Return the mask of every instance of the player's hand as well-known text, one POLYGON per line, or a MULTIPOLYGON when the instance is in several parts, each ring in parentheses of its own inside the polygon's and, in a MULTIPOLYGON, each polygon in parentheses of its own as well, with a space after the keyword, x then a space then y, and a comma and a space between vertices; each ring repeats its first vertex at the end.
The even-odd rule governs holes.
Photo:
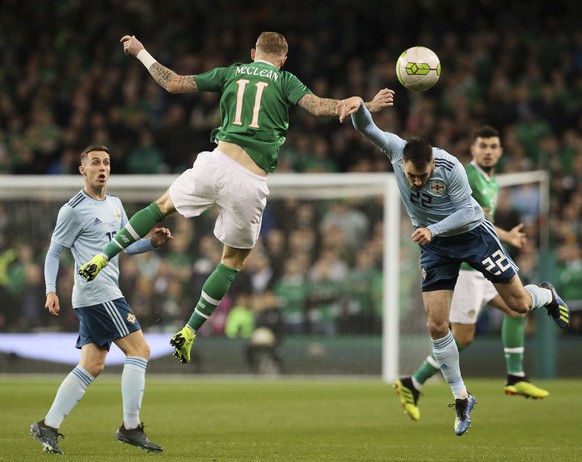
POLYGON ((164 244, 173 238, 169 229, 164 227, 154 229, 151 237, 152 245, 157 248, 164 244))
POLYGON ((60 308, 60 304, 59 299, 56 293, 54 292, 49 292, 46 296, 45 308, 51 315, 55 316, 59 316, 60 308))
POLYGON ((525 224, 521 223, 516 226, 510 230, 508 236, 509 236, 508 243, 520 249, 524 247, 527 242, 527 236, 522 230, 525 224))
POLYGON ((411 236, 414 242, 418 244, 422 245, 430 243, 432 239, 432 235, 431 231, 427 228, 418 228, 413 232, 411 236))
POLYGON ((143 45, 135 36, 125 35, 120 40, 123 46, 124 53, 132 56, 136 57, 139 52, 144 49, 143 45))
POLYGON ((371 102, 365 104, 368 109, 371 113, 377 112, 388 106, 393 106, 394 95, 395 93, 392 89, 384 88, 376 94, 371 102))
POLYGON ((363 102, 360 97, 354 96, 355 97, 348 98, 340 101, 338 105, 336 110, 338 115, 339 115, 339 119, 340 123, 343 123, 344 119, 348 116, 357 111, 363 102))

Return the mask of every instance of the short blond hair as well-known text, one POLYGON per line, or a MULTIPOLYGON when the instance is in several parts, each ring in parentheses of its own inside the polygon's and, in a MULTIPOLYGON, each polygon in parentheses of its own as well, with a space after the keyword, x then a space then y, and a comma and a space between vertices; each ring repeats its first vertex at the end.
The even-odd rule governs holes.
POLYGON ((258 38, 255 46, 256 50, 263 53, 276 55, 281 56, 286 56, 288 51, 288 44, 285 38, 282 34, 275 32, 262 32, 258 38))

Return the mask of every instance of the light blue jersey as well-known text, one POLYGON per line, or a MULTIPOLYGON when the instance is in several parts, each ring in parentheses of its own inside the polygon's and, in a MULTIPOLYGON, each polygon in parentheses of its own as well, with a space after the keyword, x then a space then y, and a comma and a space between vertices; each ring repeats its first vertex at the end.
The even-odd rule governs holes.
POLYGON ((386 155, 392 164, 405 209, 410 217, 414 228, 428 228, 434 237, 441 236, 445 237, 458 235, 469 231, 480 225, 484 219, 483 210, 473 197, 464 167, 454 156, 439 148, 433 148, 433 156, 435 160, 435 166, 428 180, 422 189, 418 191, 411 187, 405 175, 402 165, 403 150, 407 142, 395 134, 384 132, 375 125, 369 112, 362 104, 357 112, 351 116, 354 126, 386 155))
MULTIPOLYGON (((91 306, 123 297, 118 284, 119 272, 119 261, 118 257, 113 258, 94 281, 88 282, 78 274, 78 267, 101 251, 117 232, 127 223, 128 219, 120 199, 107 193, 105 200, 97 200, 91 197, 82 190, 66 204, 62 206, 59 212, 51 240, 51 247, 48 252, 45 264, 45 280, 47 291, 55 291, 59 259, 62 248, 70 248, 75 261, 74 282, 72 297, 72 307, 77 308, 91 306)), ((126 253, 139 253, 153 249, 150 239, 138 241, 126 249, 126 253)))

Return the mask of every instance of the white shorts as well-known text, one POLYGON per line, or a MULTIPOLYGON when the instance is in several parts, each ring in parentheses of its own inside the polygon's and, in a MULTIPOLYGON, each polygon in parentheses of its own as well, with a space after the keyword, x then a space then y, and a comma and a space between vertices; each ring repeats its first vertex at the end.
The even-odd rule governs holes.
POLYGON ((185 218, 197 217, 214 205, 217 206, 219 214, 215 224, 214 234, 222 243, 234 248, 249 249, 255 246, 260 232, 262 217, 269 193, 266 178, 251 172, 216 149, 211 152, 203 152, 199 153, 192 167, 180 175, 170 186, 169 193, 176 210, 185 218))
POLYGON ((492 282, 486 279, 481 272, 469 270, 460 270, 458 278, 454 290, 450 314, 450 322, 466 324, 475 324, 477 320, 482 307, 495 298, 498 294, 492 282))

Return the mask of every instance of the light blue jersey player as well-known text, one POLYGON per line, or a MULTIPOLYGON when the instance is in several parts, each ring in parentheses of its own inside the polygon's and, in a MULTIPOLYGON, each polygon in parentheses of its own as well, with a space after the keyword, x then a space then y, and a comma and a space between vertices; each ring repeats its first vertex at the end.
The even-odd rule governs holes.
MULTIPOLYGON (((128 219, 120 199, 107 193, 104 200, 95 199, 82 190, 60 208, 47 257, 45 268, 47 284, 47 291, 56 292, 56 276, 61 252, 66 248, 70 249, 75 261, 75 277, 72 296, 72 308, 80 308, 103 303, 123 297, 118 285, 119 271, 119 258, 113 259, 103 272, 103 276, 93 284, 88 284, 78 273, 78 262, 83 262, 108 243, 117 232, 127 223, 128 219)), ((140 240, 127 248, 126 253, 132 254, 152 250, 151 244, 149 240, 140 240)))
MULTIPOLYGON (((435 148, 425 139, 413 138, 407 141, 394 134, 380 130, 358 96, 342 101, 340 108, 340 120, 351 114, 353 126, 385 154, 392 164, 404 205, 414 227, 412 240, 420 245, 423 301, 427 317, 427 325, 432 342, 433 354, 455 398, 456 415, 454 429, 458 436, 464 434, 471 425, 470 414, 476 402, 476 398, 467 391, 460 372, 458 349, 449 327, 449 315, 453 292, 461 263, 466 262, 493 282, 498 292, 512 310, 523 313, 543 305, 560 328, 567 328, 570 322, 569 310, 550 283, 523 286, 517 273, 518 269, 501 244, 493 226, 485 217, 480 206, 471 196, 471 190, 464 168, 456 158, 441 149, 435 148)), ((402 405, 416 404, 417 399, 408 388, 398 387, 398 381, 396 391, 400 394, 402 405)), ((392 105, 393 90, 384 89, 377 94, 373 101, 384 101, 383 107, 392 105)))
MULTIPOLYGON (((123 408, 123 421, 116 434, 117 440, 151 452, 161 452, 162 448, 150 440, 144 432, 139 413, 145 385, 145 374, 150 352, 138 321, 119 289, 118 281, 119 275, 118 258, 113 259, 103 272, 103 277, 93 284, 89 284, 77 274, 78 266, 106 244, 127 222, 127 217, 120 199, 105 192, 110 172, 110 157, 108 147, 92 144, 81 153, 79 172, 84 176, 84 188, 60 209, 48 252, 45 260, 46 308, 52 315, 59 316, 60 304, 56 291, 56 284, 61 254, 65 248, 71 249, 76 267, 72 298, 72 304, 79 321, 79 334, 76 345, 81 351, 81 361, 62 382, 51 407, 45 418, 31 425, 31 433, 42 446, 45 452, 62 453, 58 443, 59 428, 64 419, 81 399, 87 388, 103 370, 106 356, 112 343, 116 344, 126 356, 121 380, 123 408)), ((152 238, 139 240, 126 249, 127 253, 140 253, 152 250, 167 242, 172 236, 168 228, 158 228, 152 233, 152 238)))

